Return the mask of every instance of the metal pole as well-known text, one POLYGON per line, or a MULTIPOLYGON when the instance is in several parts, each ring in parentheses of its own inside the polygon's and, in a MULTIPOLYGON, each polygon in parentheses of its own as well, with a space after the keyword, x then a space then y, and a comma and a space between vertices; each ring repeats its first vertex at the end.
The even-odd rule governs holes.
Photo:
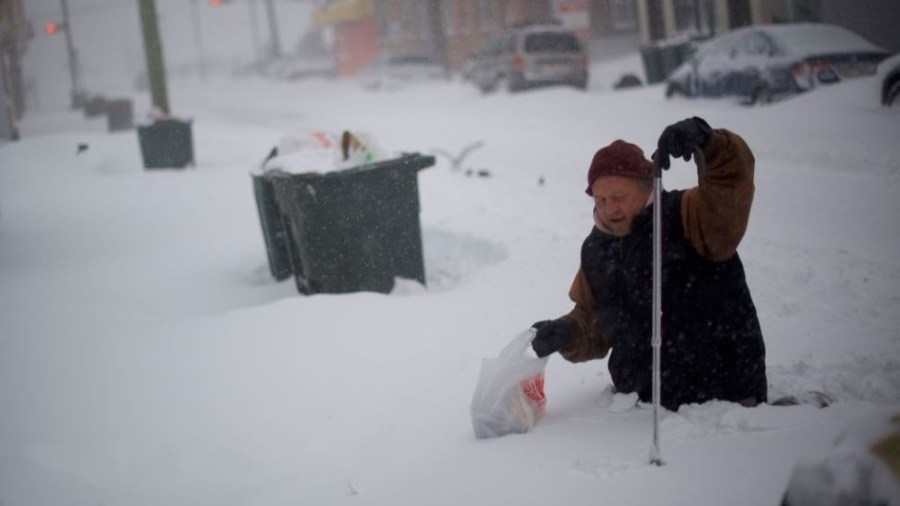
POLYGON ((67 0, 61 0, 64 32, 67 50, 68 63, 71 82, 71 106, 74 110, 82 105, 83 98, 80 83, 80 75, 77 54, 74 47, 67 0))
POLYGON ((280 42, 277 25, 277 19, 273 2, 273 0, 265 0, 267 11, 270 30, 272 49, 272 54, 275 58, 279 58, 281 54, 280 42))
POLYGON ((199 59, 198 64, 202 80, 206 80, 207 74, 207 63, 202 40, 202 35, 199 11, 197 4, 199 0, 191 0, 191 6, 194 29, 194 37, 199 59))
POLYGON ((441 2, 430 2, 430 18, 434 56, 439 60, 438 62, 444 70, 445 77, 449 77, 450 71, 446 48, 446 39, 444 23, 444 14, 442 9, 441 2))
POLYGON ((141 23, 143 35, 148 79, 151 93, 152 104, 166 114, 170 113, 166 86, 164 62, 157 21, 157 17, 154 0, 139 0, 141 23))
POLYGON ((259 66, 261 58, 260 44, 260 40, 258 26, 258 17, 257 13, 256 0, 248 0, 248 4, 250 19, 250 23, 251 37, 253 45, 253 52, 255 65, 259 66))
POLYGON ((653 438, 650 453, 650 463, 659 466, 663 464, 660 447, 659 436, 659 420, 661 389, 661 323, 662 309, 661 302, 662 288, 661 284, 662 264, 661 260, 662 240, 662 217, 661 213, 662 201, 662 171, 658 163, 654 162, 654 173, 653 230, 653 293, 652 338, 653 362, 652 366, 653 438))

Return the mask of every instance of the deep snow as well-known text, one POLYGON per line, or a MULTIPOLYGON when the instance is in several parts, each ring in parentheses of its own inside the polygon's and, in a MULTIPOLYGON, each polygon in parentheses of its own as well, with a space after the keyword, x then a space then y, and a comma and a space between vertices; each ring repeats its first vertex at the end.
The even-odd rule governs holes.
MULTIPOLYGON (((873 79, 849 82, 765 108, 746 108, 722 101, 666 101, 659 86, 613 93, 608 85, 640 61, 635 57, 595 67, 589 92, 552 88, 518 95, 484 95, 460 82, 426 84, 397 93, 370 93, 347 81, 271 82, 253 78, 174 79, 169 86, 174 111, 194 120, 197 170, 143 172, 134 132, 106 134, 104 122, 48 107, 25 119, 21 142, 0 146, 0 502, 5 506, 40 504, 106 505, 445 504, 776 504, 796 462, 821 457, 842 429, 867 417, 900 409, 900 242, 896 218, 900 212, 900 109, 881 109, 873 79), (546 370, 548 411, 532 433, 484 441, 474 438, 467 411, 482 358, 492 356, 532 322, 568 312, 567 290, 577 267, 580 243, 592 226, 590 200, 583 193, 585 171, 595 150, 621 136, 651 152, 657 135, 667 124, 695 114, 745 136, 757 158, 757 190, 749 230, 740 248, 767 342, 771 397, 821 390, 838 401, 824 410, 809 406, 744 408, 720 401, 664 413, 662 425, 663 468, 647 465, 651 422, 647 406, 623 410, 613 402, 605 360, 573 365, 553 356, 546 370), (276 284, 269 276, 249 174, 282 136, 348 128, 368 132, 388 151, 457 151, 477 140, 486 144, 466 158, 463 169, 488 169, 492 177, 468 177, 442 158, 419 176, 428 288, 404 282, 392 294, 298 295, 291 281, 276 284), (91 148, 76 156, 81 141, 91 148)), ((694 184, 694 168, 680 162, 664 178, 670 188, 694 184)), ((146 113, 148 98, 137 96, 138 114, 146 113)))

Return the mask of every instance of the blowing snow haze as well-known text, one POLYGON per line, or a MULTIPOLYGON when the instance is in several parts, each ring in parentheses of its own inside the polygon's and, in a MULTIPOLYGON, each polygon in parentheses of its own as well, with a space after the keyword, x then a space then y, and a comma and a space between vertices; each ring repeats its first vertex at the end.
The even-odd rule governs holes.
MULTIPOLYGON (((588 89, 560 86, 510 93, 506 86, 488 94, 458 77, 418 82, 399 90, 367 90, 356 79, 315 77, 291 80, 231 72, 255 57, 247 0, 213 9, 205 0, 157 0, 173 114, 192 119, 196 166, 185 170, 145 170, 136 130, 108 132, 106 119, 70 109, 65 37, 42 32, 43 22, 60 19, 60 0, 26 0, 35 32, 22 67, 33 84, 19 140, 0 144, 0 506, 294 506, 709 505, 754 506, 779 504, 797 464, 821 461, 842 434, 862 421, 887 421, 900 412, 900 145, 900 107, 882 107, 877 77, 867 76, 819 88, 766 106, 746 107, 729 100, 666 98, 663 83, 615 91, 612 86, 624 73, 644 77, 641 55, 633 43, 617 57, 592 56, 588 89), (572 310, 569 292, 586 236, 594 230, 594 200, 584 193, 588 168, 597 149, 623 138, 652 154, 664 127, 694 115, 742 137, 753 153, 755 193, 739 251, 764 335, 768 399, 795 396, 800 405, 747 407, 715 400, 662 411, 659 428, 664 466, 650 466, 651 407, 614 388, 608 359, 573 364, 552 353, 545 366, 546 410, 530 432, 483 440, 475 438, 470 409, 482 365, 533 324, 572 310), (344 129, 369 134, 386 153, 438 154, 435 163, 415 176, 425 284, 401 279, 390 292, 298 293, 297 279, 272 276, 251 176, 274 146, 344 129), (200 10, 204 49, 213 71, 201 80, 190 5, 200 10), (814 391, 834 402, 819 408, 814 391)), ((136 0, 68 0, 86 91, 134 100, 135 119, 143 121, 150 95, 134 86, 145 65, 136 0)), ((310 22, 312 2, 275 0, 283 53, 290 54, 310 22)), ((697 167, 678 159, 663 177, 667 191, 697 186, 697 167)), ((368 217, 374 214, 348 191, 335 200, 340 211, 368 217)), ((850 466, 836 483, 864 488, 869 484, 850 466)), ((263 2, 257 0, 260 42, 269 38, 263 2)), ((397 208, 394 188, 366 192, 397 208)), ((342 233, 340 242, 372 237, 364 233, 342 233)))
MULTIPOLYGON (((262 52, 269 45, 270 35, 264 4, 261 0, 236 2, 213 7, 206 0, 155 0, 166 66, 172 72, 199 72, 202 51, 210 68, 229 69, 254 62, 255 45, 250 7, 255 4, 258 40, 262 52), (200 45, 195 37, 192 5, 195 1, 199 15, 200 45)), ((134 94, 136 80, 146 67, 137 0, 68 0, 73 41, 78 55, 85 91, 113 96, 134 94)), ((61 0, 27 0, 25 7, 27 16, 35 30, 35 36, 30 42, 24 65, 27 79, 32 79, 36 88, 33 108, 45 111, 68 107, 71 84, 67 60, 65 37, 60 33, 51 37, 45 34, 42 27, 49 21, 62 22, 61 0)), ((292 53, 297 42, 309 25, 313 2, 275 2, 280 44, 284 54, 292 53)))

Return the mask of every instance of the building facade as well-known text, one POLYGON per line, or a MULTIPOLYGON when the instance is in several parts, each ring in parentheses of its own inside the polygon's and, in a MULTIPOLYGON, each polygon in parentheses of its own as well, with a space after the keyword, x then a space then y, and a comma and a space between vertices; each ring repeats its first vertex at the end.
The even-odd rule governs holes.
POLYGON ((592 53, 618 43, 633 51, 639 46, 675 38, 705 38, 737 28, 754 24, 810 21, 832 23, 847 27, 889 50, 900 51, 900 32, 892 26, 900 16, 900 0, 868 0, 862 3, 842 0, 433 0, 332 0, 319 8, 314 15, 315 26, 332 31, 339 75, 354 75, 381 53, 428 52, 452 70, 459 69, 470 54, 511 26, 521 23, 555 21, 572 30, 586 42, 592 53))
POLYGON ((0 0, 0 102, 0 138, 11 139, 19 138, 16 123, 23 116, 25 105, 25 97, 22 68, 22 57, 26 49, 28 40, 33 36, 30 26, 25 18, 24 0, 0 0))

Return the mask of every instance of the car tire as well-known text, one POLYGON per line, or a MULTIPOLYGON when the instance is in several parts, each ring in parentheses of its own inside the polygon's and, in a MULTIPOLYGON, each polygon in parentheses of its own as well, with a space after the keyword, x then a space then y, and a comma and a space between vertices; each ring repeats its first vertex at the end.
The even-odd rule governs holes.
POLYGON ((771 92, 767 86, 760 86, 753 91, 750 98, 750 105, 762 106, 771 104, 773 101, 773 97, 771 92))
POLYGON ((496 91, 496 90, 501 79, 499 76, 493 80, 489 82, 483 82, 479 84, 479 88, 483 94, 490 94, 496 91))
POLYGON ((514 73, 506 75, 506 88, 509 93, 516 93, 524 90, 527 88, 527 84, 523 77, 519 74, 514 73))
POLYGON ((900 98, 900 73, 896 73, 893 75, 888 77, 883 85, 882 98, 882 105, 889 107, 898 102, 898 98, 900 98))
POLYGON ((682 98, 688 96, 684 91, 680 85, 672 83, 668 85, 666 89, 665 96, 667 99, 678 98, 682 98))

